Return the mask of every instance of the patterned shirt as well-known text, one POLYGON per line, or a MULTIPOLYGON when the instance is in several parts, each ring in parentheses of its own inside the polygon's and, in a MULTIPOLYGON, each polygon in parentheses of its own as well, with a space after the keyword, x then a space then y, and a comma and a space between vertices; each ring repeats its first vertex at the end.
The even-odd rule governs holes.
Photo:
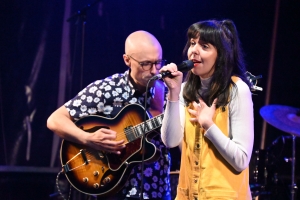
MULTIPOLYGON (((130 81, 129 76, 130 71, 128 69, 125 73, 113 75, 104 79, 95 81, 78 93, 79 94, 66 103, 65 106, 68 110, 70 115, 76 120, 89 115, 99 115, 112 118, 118 114, 123 107, 129 104, 141 104, 144 108, 144 96, 146 96, 135 89, 130 81)), ((143 186, 144 199, 161 199, 170 200, 170 187, 169 176, 171 159, 170 156, 169 149, 165 147, 161 140, 160 135, 156 135, 151 141, 161 152, 159 159, 153 163, 144 165, 143 183, 144 187, 143 186)), ((133 169, 123 189, 119 193, 124 197, 139 197, 141 181, 141 164, 137 164, 133 169)), ((154 97, 155 93, 154 86, 148 90, 147 109, 150 105, 150 99, 154 97)), ((166 103, 166 94, 164 94, 164 107, 166 103)), ((167 88, 165 86, 165 93, 167 92, 167 88)))

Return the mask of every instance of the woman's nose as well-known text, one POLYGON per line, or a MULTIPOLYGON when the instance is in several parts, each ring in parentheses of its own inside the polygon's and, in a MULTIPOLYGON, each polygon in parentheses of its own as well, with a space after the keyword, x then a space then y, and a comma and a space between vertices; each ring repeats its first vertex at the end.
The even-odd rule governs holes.
POLYGON ((194 45, 191 49, 191 53, 193 54, 197 54, 198 52, 198 50, 197 45, 194 45))

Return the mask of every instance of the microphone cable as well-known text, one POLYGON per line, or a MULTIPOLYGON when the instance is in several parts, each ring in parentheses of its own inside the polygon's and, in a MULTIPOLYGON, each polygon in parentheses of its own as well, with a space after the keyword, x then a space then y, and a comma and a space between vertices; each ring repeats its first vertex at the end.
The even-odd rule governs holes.
POLYGON ((144 99, 144 118, 143 123, 144 123, 143 127, 142 144, 142 149, 141 147, 142 153, 141 171, 141 181, 140 200, 143 200, 144 182, 144 165, 145 145, 146 129, 147 123, 146 125, 147 115, 147 105, 148 93, 149 83, 153 80, 151 79, 150 79, 147 84, 146 87, 146 93, 144 99))

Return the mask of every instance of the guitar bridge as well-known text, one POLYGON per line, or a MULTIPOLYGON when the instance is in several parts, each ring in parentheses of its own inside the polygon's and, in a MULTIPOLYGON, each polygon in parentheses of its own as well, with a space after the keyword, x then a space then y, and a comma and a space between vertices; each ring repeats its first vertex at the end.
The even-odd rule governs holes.
POLYGON ((89 164, 89 160, 87 159, 86 154, 84 149, 81 149, 80 152, 84 162, 86 165, 89 164))

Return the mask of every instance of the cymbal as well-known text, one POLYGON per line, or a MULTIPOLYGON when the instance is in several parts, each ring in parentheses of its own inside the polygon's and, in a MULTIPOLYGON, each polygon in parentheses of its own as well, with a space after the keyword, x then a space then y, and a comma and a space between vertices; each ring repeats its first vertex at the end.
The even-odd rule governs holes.
POLYGON ((296 136, 300 136, 300 109, 288 106, 278 105, 269 105, 262 107, 260 110, 260 114, 263 118, 265 120, 270 124, 279 129, 285 132, 292 134, 296 136))

